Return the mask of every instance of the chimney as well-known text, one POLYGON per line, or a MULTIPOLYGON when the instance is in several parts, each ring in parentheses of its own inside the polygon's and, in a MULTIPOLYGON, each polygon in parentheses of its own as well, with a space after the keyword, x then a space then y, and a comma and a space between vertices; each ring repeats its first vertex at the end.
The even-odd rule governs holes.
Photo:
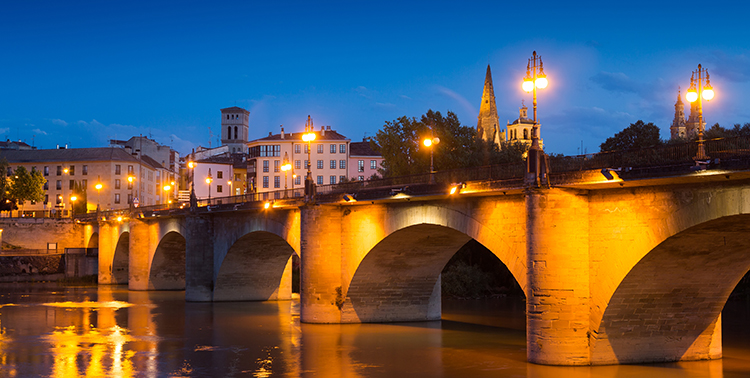
POLYGON ((281 125, 281 131, 280 136, 282 140, 285 139, 285 135, 283 125, 281 125))
POLYGON ((321 126, 321 137, 324 137, 325 135, 325 126, 321 126))
POLYGON ((329 131, 331 130, 331 127, 330 126, 326 126, 326 130, 329 131))
POLYGON ((125 150, 128 154, 132 154, 132 147, 128 146, 125 146, 124 148, 125 150))
POLYGON ((271 137, 272 136, 272 132, 269 132, 269 135, 267 136, 271 137))

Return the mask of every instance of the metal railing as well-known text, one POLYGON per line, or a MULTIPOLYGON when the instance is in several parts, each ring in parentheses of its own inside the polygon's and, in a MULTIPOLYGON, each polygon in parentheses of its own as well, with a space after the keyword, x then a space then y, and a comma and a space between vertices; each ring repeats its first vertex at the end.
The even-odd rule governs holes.
MULTIPOLYGON (((391 177, 361 181, 349 181, 336 184, 316 186, 316 197, 324 201, 337 201, 342 200, 337 195, 371 192, 376 193, 385 190, 421 187, 420 193, 440 192, 448 185, 473 181, 493 182, 492 188, 522 188, 526 167, 525 161, 521 162, 448 170, 414 175, 391 177)), ((698 150, 698 142, 690 142, 639 149, 612 151, 573 156, 550 156, 549 161, 549 170, 551 175, 575 179, 577 172, 610 168, 620 168, 627 167, 634 177, 646 175, 665 174, 679 174, 695 164, 694 158, 698 150)), ((290 189, 198 200, 197 205, 205 211, 221 207, 238 209, 238 205, 255 204, 244 208, 260 208, 265 201, 303 201, 305 196, 303 187, 290 189)), ((705 150, 710 159, 737 167, 750 168, 750 137, 737 137, 713 139, 704 142, 705 150)), ((190 202, 177 202, 170 204, 136 207, 132 215, 129 209, 103 211, 99 214, 106 219, 141 214, 180 214, 189 210, 190 202)), ((78 214, 74 218, 83 221, 96 219, 96 213, 78 214)))

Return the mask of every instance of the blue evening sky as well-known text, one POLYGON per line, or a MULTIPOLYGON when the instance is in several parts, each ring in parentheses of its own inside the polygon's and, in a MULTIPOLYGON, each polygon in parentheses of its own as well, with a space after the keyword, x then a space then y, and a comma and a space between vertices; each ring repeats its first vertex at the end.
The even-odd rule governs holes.
POLYGON ((517 118, 522 98, 530 106, 532 97, 521 90, 521 81, 533 49, 540 53, 551 85, 538 94, 542 138, 547 152, 578 154, 581 143, 591 153, 608 137, 639 119, 659 125, 662 138, 668 137, 678 86, 687 89, 691 72, 700 63, 709 70, 717 96, 703 107, 707 123, 726 125, 750 122, 750 28, 746 26, 750 3, 743 1, 629 1, 625 2, 525 1, 429 1, 325 2, 271 1, 202 2, 185 0, 171 2, 149 1, 1 1, 0 6, 0 137, 24 141, 40 148, 106 146, 109 139, 126 139, 134 135, 144 134, 185 154, 198 145, 208 146, 211 132, 219 135, 220 107, 240 106, 250 110, 250 140, 262 137, 284 125, 286 132, 302 131, 309 113, 317 126, 327 125, 356 141, 375 134, 386 122, 402 116, 419 117, 429 109, 455 112, 463 124, 475 128, 487 63, 491 64, 500 123, 517 118))

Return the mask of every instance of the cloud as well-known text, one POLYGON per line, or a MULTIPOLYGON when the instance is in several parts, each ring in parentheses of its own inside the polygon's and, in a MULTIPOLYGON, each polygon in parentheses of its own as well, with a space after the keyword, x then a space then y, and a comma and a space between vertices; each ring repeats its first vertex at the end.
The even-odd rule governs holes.
POLYGON ((406 95, 405 95, 401 94, 403 95, 398 96, 404 99, 411 100, 412 98, 406 95))
POLYGON ((602 71, 590 78, 590 80, 602 87, 603 89, 615 92, 626 93, 632 93, 639 94, 642 89, 641 85, 623 73, 614 73, 602 71))
POLYGON ((373 91, 372 91, 367 88, 363 86, 359 86, 355 88, 354 87, 354 91, 360 96, 367 99, 373 99, 373 91))
POLYGON ((62 126, 68 126, 68 122, 65 121, 61 119, 52 119, 50 120, 53 124, 57 125, 62 126))
POLYGON ((742 83, 750 81, 750 57, 744 54, 738 55, 729 55, 721 51, 715 51, 713 54, 712 68, 709 72, 732 81, 742 83))
POLYGON ((0 134, 4 134, 9 132, 10 130, 10 128, 0 128, 0 134))
POLYGON ((48 133, 42 130, 37 128, 38 129, 33 129, 32 132, 36 134, 34 135, 48 135, 48 133))
POLYGON ((458 103, 461 108, 463 108, 464 112, 471 114, 478 114, 478 110, 464 97, 452 90, 448 88, 438 85, 436 85, 436 89, 439 93, 448 97, 452 99, 458 103))
POLYGON ((391 109, 396 107, 396 105, 392 103, 385 103, 377 102, 373 105, 376 107, 382 108, 391 109))

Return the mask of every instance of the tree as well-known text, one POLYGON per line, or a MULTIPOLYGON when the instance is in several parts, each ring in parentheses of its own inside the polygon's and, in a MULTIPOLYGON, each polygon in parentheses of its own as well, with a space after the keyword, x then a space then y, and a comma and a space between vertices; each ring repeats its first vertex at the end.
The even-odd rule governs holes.
POLYGON ((419 119, 404 116, 386 124, 370 141, 373 149, 381 153, 384 159, 383 168, 379 170, 383 177, 389 177, 425 173, 429 172, 430 162, 430 148, 434 148, 434 169, 439 170, 447 170, 516 161, 521 161, 526 147, 518 143, 504 143, 501 149, 493 143, 481 139, 474 128, 461 125, 455 113, 448 111, 445 117, 439 112, 430 110, 419 119), (423 145, 422 140, 433 136, 440 139, 440 143, 429 148, 423 145))
POLYGON ((657 146, 662 144, 659 133, 659 128, 651 122, 647 124, 640 120, 632 124, 620 132, 609 138, 599 146, 602 152, 607 151, 622 150, 642 148, 657 146))
POLYGON ((30 172, 23 166, 19 166, 11 177, 10 182, 9 195, 10 199, 21 205, 22 209, 25 201, 37 202, 44 200, 44 193, 43 186, 46 181, 40 172, 39 172, 34 169, 30 172))
POLYGON ((736 124, 733 125, 733 128, 729 129, 720 126, 717 122, 709 128, 705 130, 704 135, 704 139, 709 139, 722 138, 744 136, 750 136, 750 123, 745 123, 744 125, 736 124))

